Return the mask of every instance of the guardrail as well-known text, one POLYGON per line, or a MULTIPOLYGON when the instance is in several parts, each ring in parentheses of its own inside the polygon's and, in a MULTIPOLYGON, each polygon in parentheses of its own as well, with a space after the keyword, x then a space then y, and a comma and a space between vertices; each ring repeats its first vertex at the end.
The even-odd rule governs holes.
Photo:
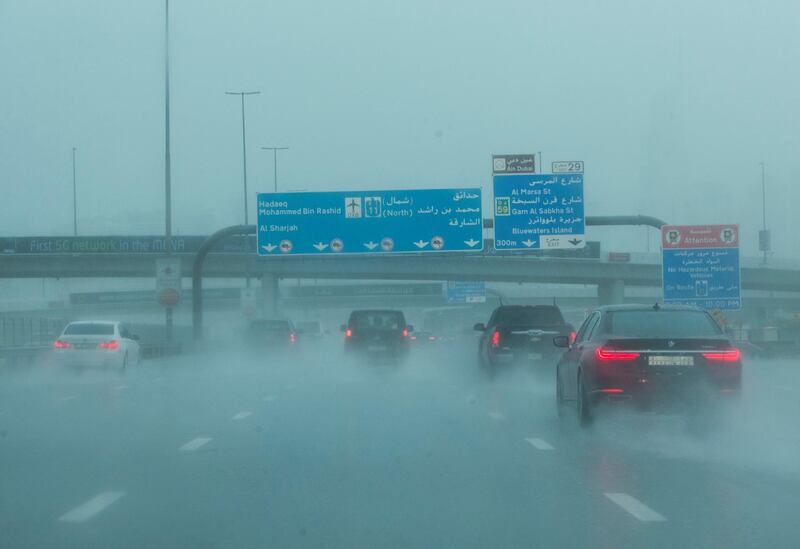
POLYGON ((51 345, 53 341, 61 332, 68 322, 65 318, 56 318, 17 317, 0 316, 0 349, 11 348, 46 346, 51 345))
MULTIPOLYGON (((65 326, 69 323, 69 319, 59 318, 20 317, 0 316, 0 364, 10 365, 29 364, 52 350, 54 342, 62 332, 65 326)), ((142 334, 141 349, 143 358, 155 358, 180 354, 183 350, 183 344, 179 341, 167 342, 159 331, 164 328, 154 325, 134 325, 134 332, 142 334)))

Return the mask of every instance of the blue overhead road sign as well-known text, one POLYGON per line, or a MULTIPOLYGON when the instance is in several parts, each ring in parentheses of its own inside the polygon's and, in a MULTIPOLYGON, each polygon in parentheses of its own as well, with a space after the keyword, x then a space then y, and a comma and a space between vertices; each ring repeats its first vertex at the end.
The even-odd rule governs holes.
POLYGON ((486 286, 484 281, 446 281, 443 286, 446 301, 448 304, 467 303, 485 303, 486 299, 486 286))
POLYGON ((494 176, 495 250, 557 249, 562 248, 571 249, 585 247, 585 221, 584 214, 583 174, 522 174, 494 176))
POLYGON ((738 225, 707 225, 703 226, 662 226, 662 273, 664 302, 692 305, 711 310, 716 309, 741 309, 741 299, 738 225))
POLYGON ((481 193, 479 188, 461 189, 436 189, 414 190, 280 193, 259 193, 257 198, 258 210, 258 254, 262 256, 290 255, 350 254, 479 251, 483 248, 481 193))

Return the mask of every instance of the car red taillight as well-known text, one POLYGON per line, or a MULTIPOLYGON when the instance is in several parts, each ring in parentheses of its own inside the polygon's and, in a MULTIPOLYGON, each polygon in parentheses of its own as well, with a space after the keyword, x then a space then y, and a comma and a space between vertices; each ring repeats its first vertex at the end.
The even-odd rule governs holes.
POLYGON ((289 342, 293 344, 296 342, 296 336, 294 332, 290 332, 289 337, 289 342))
POLYGON ((66 349, 71 348, 71 344, 67 341, 60 340, 56 340, 54 343, 54 347, 57 349, 66 349))
POLYGON ((575 331, 571 331, 569 334, 569 344, 571 345, 575 343, 576 339, 576 333, 575 331))
POLYGON ((722 351, 706 352, 702 353, 704 358, 714 361, 733 362, 739 361, 741 357, 741 351, 737 348, 730 348, 722 351))
POLYGON ((348 327, 345 331, 345 337, 348 338, 352 337, 352 330, 349 328, 348 327))
POLYGON ((408 337, 409 335, 409 330, 406 328, 404 328, 402 332, 402 336, 404 337, 408 337))
POLYGON ((610 349, 611 348, 598 347, 595 352, 597 359, 604 362, 613 361, 631 361, 637 359, 640 355, 640 353, 622 350, 610 349))
POLYGON ((499 331, 494 331, 491 337, 491 346, 497 349, 500 345, 500 341, 501 335, 499 331))
POLYGON ((110 350, 115 350, 119 348, 119 341, 115 340, 111 340, 113 341, 102 342, 97 346, 100 348, 110 350))

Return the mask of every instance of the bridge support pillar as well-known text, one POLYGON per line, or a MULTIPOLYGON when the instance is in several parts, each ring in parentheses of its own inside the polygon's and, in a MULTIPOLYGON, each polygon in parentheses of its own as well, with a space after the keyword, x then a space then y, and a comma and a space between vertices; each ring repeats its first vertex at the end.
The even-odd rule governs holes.
POLYGON ((600 305, 611 305, 624 303, 624 281, 620 280, 612 280, 598 284, 598 301, 600 305))
POLYGON ((263 318, 270 318, 275 317, 279 314, 278 307, 278 299, 279 295, 278 282, 278 277, 271 274, 260 276, 261 288, 261 308, 263 312, 263 318))

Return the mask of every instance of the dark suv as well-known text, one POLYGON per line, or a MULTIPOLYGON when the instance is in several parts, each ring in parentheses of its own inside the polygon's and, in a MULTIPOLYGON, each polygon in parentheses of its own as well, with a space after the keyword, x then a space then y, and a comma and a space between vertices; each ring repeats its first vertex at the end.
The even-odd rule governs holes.
POLYGON ((495 309, 486 325, 479 323, 474 326, 475 330, 482 332, 479 345, 479 359, 482 367, 493 367, 501 363, 519 361, 548 361, 555 364, 562 351, 554 345, 553 338, 557 336, 566 336, 570 341, 574 341, 575 335, 573 326, 565 321, 559 308, 554 305, 503 305, 495 309))
POLYGON ((405 357, 409 350, 409 333, 413 330, 413 326, 408 325, 402 312, 395 310, 356 310, 351 313, 347 324, 342 326, 345 336, 345 352, 356 352, 369 355, 400 359, 405 357))

